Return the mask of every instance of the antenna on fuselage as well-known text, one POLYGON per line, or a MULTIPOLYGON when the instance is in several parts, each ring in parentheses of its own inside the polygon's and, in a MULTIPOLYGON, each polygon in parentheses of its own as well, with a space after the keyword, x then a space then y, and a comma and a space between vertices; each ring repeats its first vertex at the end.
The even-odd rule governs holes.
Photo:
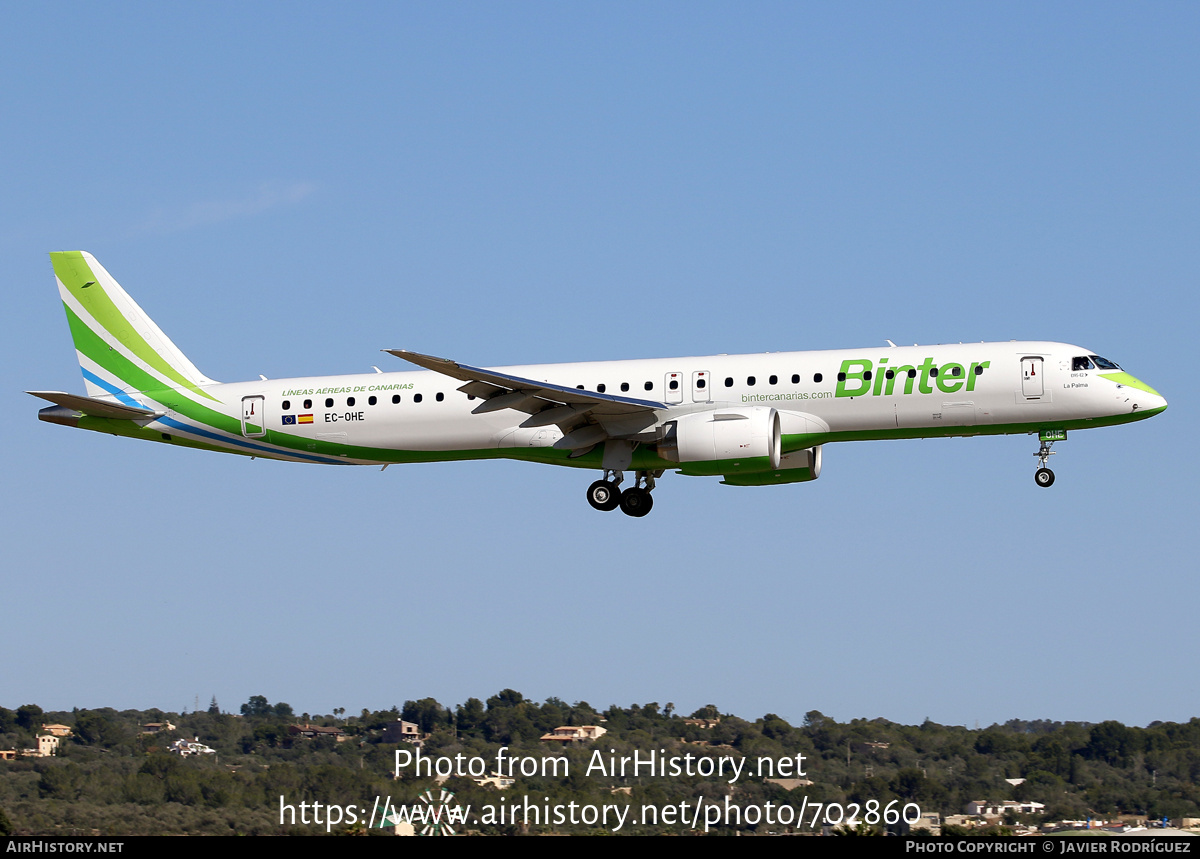
POLYGON ((885 342, 887 342, 890 347, 893 348, 897 348, 896 344, 892 341, 890 339, 886 339, 885 342))

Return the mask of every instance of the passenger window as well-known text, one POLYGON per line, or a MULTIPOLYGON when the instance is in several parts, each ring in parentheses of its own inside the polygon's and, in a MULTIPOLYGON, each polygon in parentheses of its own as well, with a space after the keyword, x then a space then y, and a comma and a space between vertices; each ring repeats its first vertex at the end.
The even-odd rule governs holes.
POLYGON ((325 408, 332 408, 334 404, 334 400, 331 398, 327 398, 325 401, 325 408))
POLYGON ((908 372, 908 377, 911 378, 916 378, 917 373, 915 369, 909 369, 908 372))
POLYGON ((870 381, 872 377, 872 372, 868 370, 863 372, 863 380, 870 381))
POLYGON ((629 383, 623 382, 620 387, 622 392, 628 392, 630 387, 629 383))
POLYGON ((799 374, 793 374, 791 378, 792 384, 798 384, 800 380, 799 374))
POLYGON ((823 378, 823 374, 819 373, 815 373, 813 377, 814 383, 818 383, 822 382, 823 378))
POLYGON ((846 374, 843 372, 839 372, 836 379, 840 382, 844 382, 846 379, 846 374))
POLYGON ((889 380, 893 379, 895 374, 893 369, 888 369, 885 373, 885 378, 889 380))
POLYGON ((414 395, 413 399, 415 403, 422 403, 423 395, 419 393, 414 395))
POLYGON ((930 370, 930 377, 933 378, 938 376, 938 368, 933 366, 930 370))
POLYGON ((653 391, 653 382, 648 381, 644 383, 644 389, 647 391, 653 391))
POLYGON ((307 410, 312 408, 312 403, 311 399, 306 399, 303 403, 303 408, 307 410))
POLYGON ((291 407, 290 401, 285 399, 282 403, 282 411, 289 411, 291 407))
POLYGON ((596 386, 599 393, 606 393, 606 384, 602 383, 596 386))
POLYGON ((951 375, 955 377, 961 375, 962 368, 956 365, 951 371, 951 375))
POLYGON ((706 386, 706 380, 703 378, 701 378, 696 381, 696 385, 697 389, 704 389, 706 386))
POLYGON ((584 390, 585 388, 585 386, 581 384, 576 386, 577 389, 584 390))
POLYGON ((370 396, 368 400, 368 404, 372 406, 376 405, 378 401, 376 396, 370 396))
POLYGON ((679 388, 679 384, 678 380, 671 380, 669 384, 671 390, 676 390, 679 388))
POLYGON ((401 402, 401 398, 398 394, 392 396, 392 403, 394 404, 398 404, 401 402))
POLYGON ((770 385, 776 385, 778 382, 778 377, 775 375, 771 375, 768 380, 770 385))
POLYGON ((733 377, 727 377, 725 380, 725 387, 732 387, 734 383, 733 377))
POLYGON ((444 401, 444 393, 440 392, 438 392, 435 397, 436 401, 440 402, 444 401))
POLYGON ((347 398, 347 405, 348 407, 352 407, 354 406, 356 401, 354 397, 351 397, 347 398))
POLYGON ((747 386, 754 386, 756 383, 756 377, 750 375, 747 379, 747 386))
POLYGON ((974 366, 974 373, 977 375, 981 375, 983 371, 983 367, 979 365, 974 366))

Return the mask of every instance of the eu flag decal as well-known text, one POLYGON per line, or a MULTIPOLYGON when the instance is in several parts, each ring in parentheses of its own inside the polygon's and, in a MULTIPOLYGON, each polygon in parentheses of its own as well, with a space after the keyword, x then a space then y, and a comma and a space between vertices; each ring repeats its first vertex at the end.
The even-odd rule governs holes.
POLYGON ((282 415, 282 423, 284 426, 295 425, 296 423, 296 415, 282 415))

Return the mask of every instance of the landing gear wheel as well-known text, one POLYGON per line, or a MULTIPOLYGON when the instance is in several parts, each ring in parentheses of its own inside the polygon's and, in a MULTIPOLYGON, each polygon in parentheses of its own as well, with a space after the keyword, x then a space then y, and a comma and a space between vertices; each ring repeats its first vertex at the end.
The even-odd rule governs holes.
POLYGON ((587 500, 593 508, 603 511, 611 511, 620 506, 622 494, 616 483, 603 480, 598 480, 589 486, 587 493, 587 500))
POLYGON ((1049 487, 1054 483, 1055 477, 1053 471, 1048 468, 1043 467, 1038 469, 1035 473, 1035 481, 1037 485, 1044 488, 1049 487))
POLYGON ((632 487, 622 493, 620 499, 620 506, 623 512, 630 516, 639 518, 648 514, 653 507, 653 500, 650 492, 642 488, 632 487))

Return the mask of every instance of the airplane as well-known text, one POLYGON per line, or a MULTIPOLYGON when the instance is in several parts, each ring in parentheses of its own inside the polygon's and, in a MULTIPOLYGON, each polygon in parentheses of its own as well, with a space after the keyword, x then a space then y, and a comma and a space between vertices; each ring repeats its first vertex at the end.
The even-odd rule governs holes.
POLYGON ((1157 391, 1091 350, 1065 343, 1020 341, 901 347, 888 340, 887 347, 483 368, 401 349, 382 350, 422 369, 362 374, 219 383, 202 374, 88 252, 70 251, 50 254, 88 395, 52 391, 28 392, 53 404, 38 411, 41 421, 179 446, 300 462, 366 465, 504 458, 602 471, 585 495, 593 508, 641 518, 652 510, 654 482, 668 470, 691 476, 721 476, 725 486, 763 486, 807 482, 821 476, 824 445, 834 442, 1032 433, 1040 439, 1035 484, 1049 488, 1056 478, 1047 465, 1052 446, 1072 431, 1140 421, 1165 411, 1167 402, 1157 391))

